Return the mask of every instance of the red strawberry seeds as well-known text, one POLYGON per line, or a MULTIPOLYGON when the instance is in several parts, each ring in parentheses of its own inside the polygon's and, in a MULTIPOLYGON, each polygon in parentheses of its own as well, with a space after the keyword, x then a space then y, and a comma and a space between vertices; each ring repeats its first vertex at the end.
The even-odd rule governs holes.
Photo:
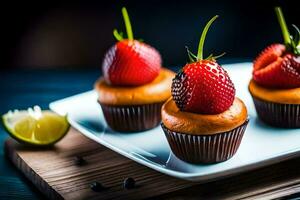
POLYGON ((109 50, 106 54, 102 64, 103 74, 106 82, 112 85, 133 86, 142 85, 150 82, 155 79, 158 75, 161 67, 161 58, 159 53, 155 49, 148 45, 140 42, 136 40, 122 40, 112 47, 109 50))
POLYGON ((197 62, 184 66, 181 73, 177 74, 173 81, 172 88, 172 92, 173 98, 179 108, 183 111, 199 113, 206 114, 215 114, 223 112, 229 108, 232 104, 234 100, 235 96, 235 89, 233 84, 226 71, 220 66, 216 62, 208 60, 203 60, 198 62, 197 62))

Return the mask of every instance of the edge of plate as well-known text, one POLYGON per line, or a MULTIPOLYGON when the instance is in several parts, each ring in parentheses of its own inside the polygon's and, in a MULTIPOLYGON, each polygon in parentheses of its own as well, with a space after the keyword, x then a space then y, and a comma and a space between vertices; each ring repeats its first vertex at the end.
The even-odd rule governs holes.
MULTIPOLYGON (((113 146, 105 141, 90 133, 86 130, 80 125, 69 117, 68 118, 70 124, 76 129, 84 135, 94 141, 101 144, 106 147, 134 161, 138 163, 146 166, 157 171, 174 177, 191 181, 205 181, 214 180, 220 178, 237 174, 243 172, 255 169, 277 163, 286 160, 299 156, 300 148, 295 149, 285 152, 274 157, 270 157, 262 160, 260 160, 254 163, 233 168, 226 170, 220 171, 216 173, 212 173, 203 175, 199 175, 196 173, 186 173, 173 171, 159 166, 154 163, 145 161, 141 158, 137 157, 132 154, 125 152, 113 146)), ((76 97, 89 94, 95 92, 92 90, 86 92, 69 97, 53 102, 49 104, 50 109, 57 113, 62 114, 57 108, 58 105, 72 98, 76 98, 76 97)))

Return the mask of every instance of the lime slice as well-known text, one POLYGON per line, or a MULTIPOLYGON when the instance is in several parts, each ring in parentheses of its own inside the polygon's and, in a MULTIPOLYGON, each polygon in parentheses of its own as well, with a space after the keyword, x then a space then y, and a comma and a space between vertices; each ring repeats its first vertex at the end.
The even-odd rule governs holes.
POLYGON ((47 146, 55 143, 64 137, 68 131, 70 126, 67 120, 67 116, 61 116, 50 111, 43 111, 37 106, 34 107, 27 110, 18 111, 20 110, 10 111, 2 116, 4 126, 10 135, 17 140, 22 143, 40 146, 47 146))

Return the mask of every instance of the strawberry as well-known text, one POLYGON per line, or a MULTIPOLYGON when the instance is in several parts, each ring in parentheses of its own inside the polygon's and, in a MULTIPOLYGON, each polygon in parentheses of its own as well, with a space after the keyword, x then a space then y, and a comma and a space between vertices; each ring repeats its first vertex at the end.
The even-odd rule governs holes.
POLYGON ((178 72, 172 82, 172 96, 178 108, 182 111, 199 113, 204 114, 215 114, 223 112, 231 106, 235 97, 235 88, 230 78, 227 73, 215 60, 217 57, 210 56, 204 60, 202 55, 204 40, 207 32, 210 26, 217 17, 216 16, 210 20, 204 29, 200 40, 197 57, 188 50, 188 53, 191 63, 186 64, 179 73, 178 72))
POLYGON ((280 44, 272 44, 263 50, 260 54, 255 60, 253 65, 254 67, 254 71, 261 69, 273 62, 277 60, 277 58, 281 56, 284 52, 286 49, 284 45, 280 44))
POLYGON ((269 46, 265 49, 260 54, 253 63, 253 79, 259 84, 266 87, 273 88, 293 88, 300 87, 300 60, 299 43, 300 33, 298 27, 294 26, 297 32, 295 37, 290 36, 289 32, 284 19, 281 9, 278 6, 275 10, 278 17, 279 21, 282 31, 284 39, 285 45, 281 44, 273 44, 269 46))
POLYGON ((148 45, 144 43, 140 42, 136 40, 122 40, 109 49, 104 58, 102 67, 105 80, 112 85, 116 85, 133 86, 142 85, 150 82, 155 79, 159 73, 161 66, 161 58, 159 53, 155 49, 148 45))
POLYGON ((180 110, 185 111, 206 114, 215 114, 220 113, 228 109, 232 105, 235 95, 235 89, 233 84, 226 71, 219 65, 215 61, 209 60, 202 60, 200 61, 185 65, 180 73, 179 72, 173 80, 172 87, 172 94, 173 98, 177 105, 180 110))
POLYGON ((278 57, 272 62, 259 70, 255 70, 253 73, 253 77, 256 82, 263 86, 273 88, 293 88, 300 87, 300 57, 295 58, 297 57, 289 53, 282 57, 278 57))
POLYGON ((109 49, 105 56, 102 64, 102 68, 105 81, 109 84, 113 85, 128 86, 136 86, 146 84, 154 80, 158 75, 161 68, 161 57, 157 50, 150 46, 142 42, 133 39, 133 35, 129 18, 126 8, 122 8, 122 12, 126 27, 128 39, 123 39, 122 33, 118 33, 118 31, 114 30, 114 35, 118 41, 116 44, 109 49))

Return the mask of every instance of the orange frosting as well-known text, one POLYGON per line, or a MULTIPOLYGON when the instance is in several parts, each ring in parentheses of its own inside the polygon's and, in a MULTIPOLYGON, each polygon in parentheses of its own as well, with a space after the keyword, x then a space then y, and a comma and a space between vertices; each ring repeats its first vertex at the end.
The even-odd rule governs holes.
POLYGON ((211 135, 224 132, 229 131, 243 124, 247 119, 247 110, 244 104, 239 98, 235 98, 232 106, 227 110, 221 113, 212 115, 192 113, 190 112, 184 112, 179 110, 172 98, 171 98, 162 106, 162 121, 165 126, 169 129, 173 131, 178 132, 195 135, 211 135))
POLYGON ((262 100, 271 102, 275 103, 288 104, 300 104, 300 86, 299 88, 285 89, 274 89, 263 87, 259 85, 252 79, 249 84, 249 88, 248 86, 250 92, 253 96, 262 100))
POLYGON ((139 86, 131 87, 113 86, 106 83, 102 77, 96 82, 94 87, 98 91, 99 95, 99 99, 100 103, 111 105, 138 105, 156 103, 163 102, 167 100, 171 95, 171 89, 172 80, 176 74, 168 69, 162 68, 158 76, 151 82, 147 84, 139 86))

